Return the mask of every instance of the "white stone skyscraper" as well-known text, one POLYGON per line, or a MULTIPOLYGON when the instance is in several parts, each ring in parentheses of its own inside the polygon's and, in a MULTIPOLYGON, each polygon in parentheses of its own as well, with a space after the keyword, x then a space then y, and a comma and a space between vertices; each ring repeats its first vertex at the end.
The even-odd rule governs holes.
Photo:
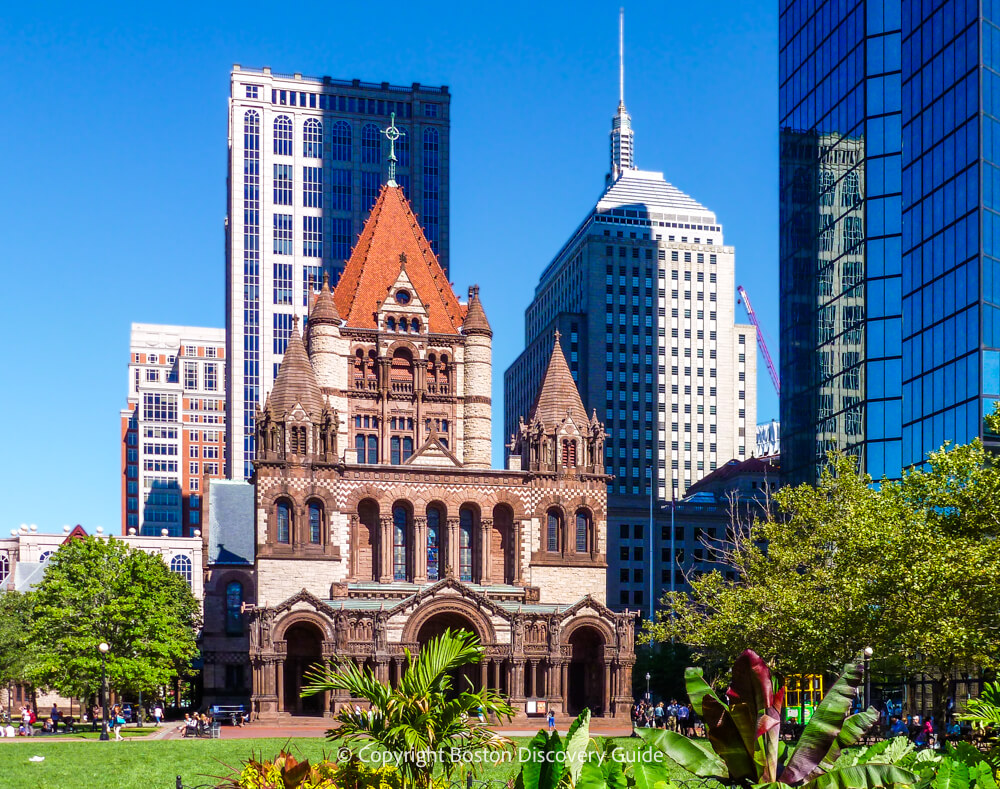
POLYGON ((517 416, 527 412, 544 370, 553 329, 561 331, 570 366, 588 411, 596 410, 607 426, 606 469, 614 478, 609 487, 608 604, 648 608, 650 596, 668 585, 672 558, 662 546, 669 542, 669 503, 702 477, 733 459, 744 459, 754 452, 756 423, 756 338, 753 326, 735 323, 734 247, 724 244, 723 230, 714 213, 663 179, 663 174, 634 167, 631 124, 622 95, 612 125, 611 175, 607 189, 542 274, 526 314, 525 349, 505 373, 505 434, 515 432, 517 416), (649 534, 652 508, 654 528, 649 534))

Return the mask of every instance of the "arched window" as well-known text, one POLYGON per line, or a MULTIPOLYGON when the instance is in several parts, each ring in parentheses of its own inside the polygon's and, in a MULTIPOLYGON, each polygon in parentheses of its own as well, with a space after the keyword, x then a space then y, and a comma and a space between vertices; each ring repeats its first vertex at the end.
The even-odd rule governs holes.
POLYGON ((427 578, 431 581, 436 581, 440 579, 440 555, 442 515, 439 509, 431 506, 427 511, 427 578))
POLYGON ((407 549, 408 527, 408 512, 402 505, 395 505, 392 510, 393 526, 393 580, 407 580, 407 549))
POLYGON ((559 549, 561 526, 561 513, 557 510, 548 510, 547 516, 546 529, 546 551, 552 553, 558 553, 559 549))
POLYGON ((192 570, 192 561, 187 555, 176 555, 171 558, 170 565, 170 570, 179 575, 191 586, 193 577, 192 570))
POLYGON ((311 158, 322 158, 322 153, 323 134, 322 123, 318 120, 313 118, 306 120, 303 129, 303 156, 311 158))
POLYGON ((564 467, 576 467, 576 442, 569 439, 564 439, 562 443, 562 462, 564 467))
POLYGON ((471 582, 473 578, 473 541, 475 514, 470 508, 462 508, 460 512, 459 527, 459 577, 461 581, 471 582))
POLYGON ((291 508, 288 502, 284 501, 279 501, 276 509, 277 533, 277 540, 279 543, 290 544, 291 528, 291 508))
POLYGON ((590 544, 590 516, 588 512, 584 510, 578 510, 576 514, 576 522, 575 547, 576 553, 584 554, 589 552, 590 544))
POLYGON ((44 551, 39 558, 39 563, 43 563, 47 562, 52 555, 53 551, 44 551))
POLYGON ((346 121, 341 120, 335 123, 332 128, 331 133, 332 141, 331 152, 333 160, 350 162, 352 155, 352 132, 350 124, 346 121))
POLYGON ((241 609, 243 602, 243 588, 241 583, 237 581, 230 581, 226 587, 226 619, 225 626, 227 635, 243 635, 243 618, 241 609))
POLYGON ((366 124, 362 129, 362 163, 369 164, 380 164, 381 160, 381 155, 380 134, 377 126, 373 124, 366 124))
POLYGON ((397 348, 393 354, 390 367, 390 386, 392 393, 413 393, 414 375, 414 367, 412 353, 407 348, 397 348))
POLYGON ((390 316, 386 320, 387 330, 391 332, 396 332, 396 321, 394 317, 390 316))
POLYGON ((309 528, 309 535, 310 543, 315 544, 320 544, 322 540, 323 516, 323 511, 321 505, 316 502, 311 502, 308 506, 309 528))
POLYGON ((282 155, 292 155, 293 127, 291 118, 285 115, 278 115, 274 121, 274 140, 273 149, 275 154, 282 155))
POLYGON ((415 333, 420 331, 420 321, 416 318, 412 318, 410 322, 410 331, 415 333))
POLYGON ((307 434, 305 426, 292 426, 290 433, 290 450, 293 455, 298 455, 302 456, 307 454, 307 434))
POLYGON ((10 558, 6 555, 0 555, 0 583, 6 580, 10 573, 10 558))

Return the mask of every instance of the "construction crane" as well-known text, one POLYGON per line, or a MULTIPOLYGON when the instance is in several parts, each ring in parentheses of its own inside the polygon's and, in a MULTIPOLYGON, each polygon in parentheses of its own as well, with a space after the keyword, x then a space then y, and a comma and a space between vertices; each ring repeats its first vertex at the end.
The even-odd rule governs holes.
POLYGON ((742 286, 738 286, 737 290, 751 322, 755 326, 759 346, 762 352, 774 387, 776 392, 780 398, 780 380, 771 356, 767 347, 761 327, 750 301, 747 293, 742 286))

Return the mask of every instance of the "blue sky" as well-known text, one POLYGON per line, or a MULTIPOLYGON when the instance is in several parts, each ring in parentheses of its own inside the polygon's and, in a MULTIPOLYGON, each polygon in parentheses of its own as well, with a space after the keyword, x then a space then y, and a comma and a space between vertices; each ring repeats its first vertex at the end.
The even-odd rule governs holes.
MULTIPOLYGON (((617 101, 617 2, 579 2, 571 4, 385 3, 296 3, 8 4, 0 20, 0 60, 4 65, 4 120, 0 151, 4 188, 0 189, 0 331, 0 410, 5 420, 0 472, 0 534, 27 522, 53 532, 66 523, 120 530, 118 412, 124 404, 130 322, 223 326, 227 78, 232 64, 364 80, 449 85, 452 93, 452 278, 459 294, 477 282, 494 331, 495 440, 501 439, 502 373, 523 346, 523 313, 541 271, 599 195, 608 166, 608 132, 617 101)), ((654 170, 716 212, 736 253, 737 281, 748 289, 777 355, 777 24, 775 3, 720 1, 712 4, 652 2, 626 4, 626 102, 634 123, 637 166, 654 170)), ((777 400, 761 360, 758 382, 760 422, 777 416, 777 400)))

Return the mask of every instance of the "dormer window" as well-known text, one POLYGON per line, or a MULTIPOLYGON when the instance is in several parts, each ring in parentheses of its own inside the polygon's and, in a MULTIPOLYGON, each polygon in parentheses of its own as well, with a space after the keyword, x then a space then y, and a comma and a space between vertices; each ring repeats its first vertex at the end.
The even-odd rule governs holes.
POLYGON ((404 289, 396 290, 395 299, 398 304, 404 306, 410 303, 411 300, 411 296, 410 292, 404 289))
POLYGON ((395 317, 388 317, 386 322, 387 330, 391 332, 396 332, 396 322, 395 317))

